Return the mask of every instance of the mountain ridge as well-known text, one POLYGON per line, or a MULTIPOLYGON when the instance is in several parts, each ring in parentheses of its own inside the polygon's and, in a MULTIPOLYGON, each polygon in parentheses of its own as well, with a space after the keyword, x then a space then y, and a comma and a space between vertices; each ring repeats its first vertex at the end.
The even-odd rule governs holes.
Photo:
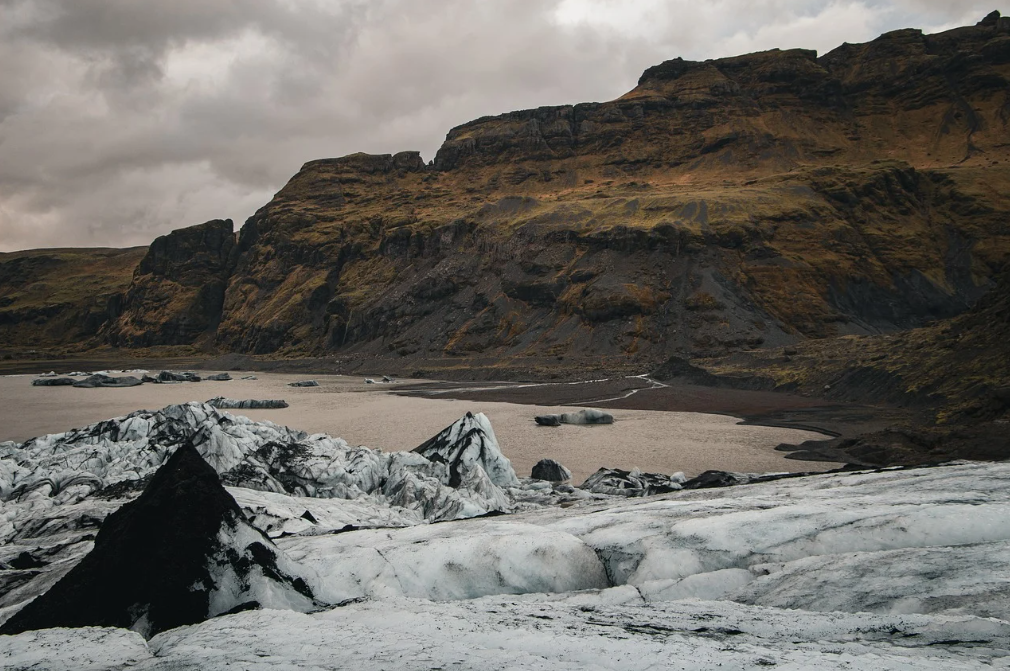
POLYGON ((611 102, 544 107, 479 118, 453 128, 429 165, 415 152, 311 160, 231 238, 232 222, 219 220, 159 237, 126 285, 118 274, 98 326, 68 340, 42 336, 38 313, 16 312, 25 292, 13 283, 0 282, 0 329, 34 334, 44 347, 182 347, 286 357, 329 354, 404 369, 434 366, 582 370, 614 365, 647 368, 674 356, 712 356, 839 336, 893 332, 960 315, 991 287, 1010 250, 1007 186, 1010 181, 1010 20, 995 12, 978 24, 928 36, 914 29, 894 31, 862 45, 845 44, 821 56, 805 50, 774 50, 701 62, 672 59, 646 70, 633 90, 611 102))

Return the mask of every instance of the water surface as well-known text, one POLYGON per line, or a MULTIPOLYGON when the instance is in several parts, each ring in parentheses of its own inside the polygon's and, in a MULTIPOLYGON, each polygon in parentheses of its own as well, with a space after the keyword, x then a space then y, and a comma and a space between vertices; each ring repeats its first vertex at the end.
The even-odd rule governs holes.
POLYGON ((485 413, 490 419, 501 446, 520 476, 528 476, 533 465, 541 458, 554 458, 569 467, 577 484, 601 466, 664 473, 683 471, 689 476, 711 469, 746 472, 819 471, 838 466, 832 463, 791 460, 773 448, 780 443, 822 438, 821 434, 796 429, 741 425, 734 417, 699 413, 610 409, 616 420, 614 425, 541 427, 532 422, 535 415, 573 410, 567 407, 402 397, 390 393, 396 385, 365 384, 361 377, 315 376, 320 388, 289 388, 286 383, 306 378, 302 375, 257 373, 257 380, 238 380, 243 373, 232 372, 233 381, 153 385, 119 389, 81 389, 70 387, 32 387, 33 376, 0 377, 0 440, 22 441, 35 436, 69 430, 140 409, 158 409, 171 404, 223 396, 238 399, 285 399, 291 406, 285 409, 228 411, 312 432, 324 432, 352 443, 388 451, 411 450, 468 411, 485 413))

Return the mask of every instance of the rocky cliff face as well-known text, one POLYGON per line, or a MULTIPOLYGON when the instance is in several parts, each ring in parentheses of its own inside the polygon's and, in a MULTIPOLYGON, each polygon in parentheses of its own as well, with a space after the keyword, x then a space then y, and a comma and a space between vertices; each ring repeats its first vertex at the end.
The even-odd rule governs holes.
POLYGON ((213 222, 161 238, 138 268, 120 316, 106 329, 110 342, 123 345, 190 344, 261 354, 323 354, 386 359, 389 366, 501 366, 522 368, 640 365, 676 355, 702 355, 788 345, 811 338, 895 331, 959 314, 986 292, 1010 251, 1010 128, 1010 23, 995 12, 979 24, 934 35, 899 30, 862 45, 844 45, 823 56, 805 50, 772 51, 698 63, 675 59, 646 70, 635 89, 613 102, 536 109, 483 118, 453 129, 429 166, 414 152, 377 156, 359 154, 307 163, 274 198, 245 223, 233 248, 229 222, 213 222))
MULTIPOLYGON (((675 59, 647 69, 635 89, 613 102, 536 109, 476 120, 452 130, 434 162, 439 170, 504 166, 517 162, 579 159, 574 167, 613 166, 615 174, 670 170, 727 172, 783 170, 812 163, 848 163, 891 157, 922 165, 945 165, 988 152, 1005 142, 1007 64, 1010 60, 1010 20, 995 13, 976 25, 929 36, 913 29, 894 31, 862 46, 846 44, 822 56, 807 50, 770 51, 703 62, 675 59)), ((526 179, 543 179, 543 175, 529 174, 526 179)))
POLYGON ((1010 58, 1003 51, 1010 37, 1006 21, 991 16, 981 24, 936 35, 897 30, 865 45, 845 45, 819 58, 812 51, 774 51, 701 63, 673 60, 647 70, 634 90, 614 102, 536 109, 476 120, 452 130, 429 168, 413 154, 311 162, 241 230, 240 259, 228 291, 218 345, 251 352, 337 351, 366 356, 470 363, 623 360, 658 360, 674 353, 701 354, 784 344, 812 337, 891 331, 958 314, 984 293, 1010 248, 1002 186, 1007 180, 1010 58))
POLYGON ((235 243, 232 220, 213 220, 200 225, 178 230, 155 239, 138 265, 123 301, 122 314, 105 328, 108 339, 112 345, 139 346, 192 344, 211 336, 220 319, 224 296, 230 278, 233 263, 231 256, 235 243))

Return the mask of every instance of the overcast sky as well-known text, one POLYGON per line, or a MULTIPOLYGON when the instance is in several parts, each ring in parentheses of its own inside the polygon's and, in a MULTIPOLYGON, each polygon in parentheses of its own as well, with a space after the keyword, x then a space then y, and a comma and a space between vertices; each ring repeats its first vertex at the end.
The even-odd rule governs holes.
POLYGON ((129 246, 149 243, 156 235, 214 218, 233 218, 238 226, 273 195, 305 161, 363 151, 375 154, 417 149, 429 161, 451 127, 484 115, 537 106, 612 99, 633 88, 644 68, 676 56, 702 60, 776 47, 805 47, 824 52, 844 42, 866 41, 895 28, 918 27, 930 32, 976 22, 994 8, 1010 14, 1009 0, 449 0, 0 0, 0 251, 53 246, 129 246))

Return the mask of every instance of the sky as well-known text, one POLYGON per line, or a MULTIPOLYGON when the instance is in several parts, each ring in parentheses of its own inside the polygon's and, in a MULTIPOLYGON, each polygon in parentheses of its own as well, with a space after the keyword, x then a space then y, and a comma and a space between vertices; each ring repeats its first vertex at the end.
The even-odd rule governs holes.
POLYGON ((1010 0, 459 0, 181 0, 150 2, 131 0, 0 0, 0 252, 39 247, 144 245, 166 232, 216 218, 232 218, 237 226, 268 201, 306 161, 358 152, 385 153, 417 149, 430 161, 450 128, 478 117, 538 106, 614 99, 634 87, 644 68, 678 56, 698 61, 772 48, 812 48, 824 53, 844 42, 863 42, 896 28, 917 27, 929 32, 975 23, 994 8, 1010 15, 1010 0))

